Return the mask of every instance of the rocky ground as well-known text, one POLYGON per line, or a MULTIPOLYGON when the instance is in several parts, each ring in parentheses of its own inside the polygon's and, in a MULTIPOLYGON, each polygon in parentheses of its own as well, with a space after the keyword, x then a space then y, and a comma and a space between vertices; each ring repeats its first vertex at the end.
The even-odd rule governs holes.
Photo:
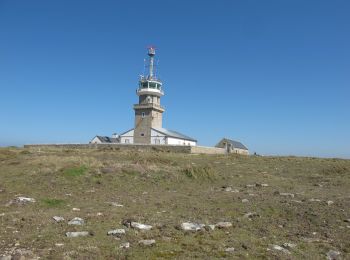
POLYGON ((214 259, 230 258, 237 259, 350 259, 350 160, 287 157, 225 156, 176 154, 161 152, 145 152, 110 150, 25 149, 3 148, 0 152, 0 259, 214 259))

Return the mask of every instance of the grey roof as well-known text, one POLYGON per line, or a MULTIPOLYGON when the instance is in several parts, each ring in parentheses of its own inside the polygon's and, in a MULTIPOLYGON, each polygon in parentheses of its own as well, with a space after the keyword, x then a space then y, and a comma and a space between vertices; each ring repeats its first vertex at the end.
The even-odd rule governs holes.
POLYGON ((237 141, 226 138, 224 138, 215 146, 217 146, 223 141, 225 141, 231 143, 231 145, 235 148, 247 150, 249 149, 241 143, 237 141))
POLYGON ((113 138, 106 136, 95 136, 103 143, 119 143, 119 142, 117 138, 113 138))
POLYGON ((171 137, 173 137, 187 140, 197 142, 197 140, 195 139, 180 133, 175 131, 170 130, 163 128, 151 128, 154 130, 161 133, 171 137))

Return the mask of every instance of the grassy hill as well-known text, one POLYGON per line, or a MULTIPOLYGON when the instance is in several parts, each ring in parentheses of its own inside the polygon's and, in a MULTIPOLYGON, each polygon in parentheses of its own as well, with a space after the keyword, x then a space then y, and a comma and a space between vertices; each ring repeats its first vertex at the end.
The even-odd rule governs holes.
POLYGON ((230 155, 195 155, 158 152, 146 152, 86 149, 28 149, 2 148, 0 152, 0 255, 24 256, 28 258, 57 259, 220 259, 325 259, 327 253, 335 255, 339 252, 342 259, 350 258, 350 177, 350 160, 285 157, 249 157, 230 155), (198 231, 185 231, 180 227, 184 221, 207 225, 198 231), (142 231, 124 225, 133 221, 149 225, 153 229, 142 231), (66 236, 66 232, 87 231, 89 236, 71 238, 66 236), (125 229, 126 233, 119 237, 106 235, 111 229, 125 229), (67 224, 74 217, 81 217, 85 223, 80 226, 67 224), (231 227, 212 229, 215 224, 223 221, 232 223, 231 227), (140 245, 139 240, 153 239, 157 242, 151 246, 140 245), (20 201, 20 196, 33 198, 35 202, 20 201), (55 222, 53 216, 62 216, 65 221, 55 222), (130 242, 130 248, 119 248, 125 242, 130 242))

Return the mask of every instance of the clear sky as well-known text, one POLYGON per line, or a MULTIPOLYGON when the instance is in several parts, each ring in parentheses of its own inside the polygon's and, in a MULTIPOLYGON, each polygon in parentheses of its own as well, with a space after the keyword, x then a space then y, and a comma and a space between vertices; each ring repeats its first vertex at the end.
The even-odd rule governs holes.
POLYGON ((213 145, 225 136, 240 141, 259 154, 304 155, 350 158, 350 1, 346 0, 257 0, 175 1, 159 0, 149 1, 25 0, 20 1, 0 0, 0 146, 19 145, 30 143, 61 143, 65 142, 86 143, 96 134, 109 135, 133 128, 134 120, 132 105, 137 102, 136 89, 139 75, 143 73, 143 61, 146 56, 146 47, 150 44, 156 45, 159 62, 159 73, 164 83, 165 96, 161 100, 166 109, 163 123, 166 128, 178 131, 197 139, 200 145, 213 145))

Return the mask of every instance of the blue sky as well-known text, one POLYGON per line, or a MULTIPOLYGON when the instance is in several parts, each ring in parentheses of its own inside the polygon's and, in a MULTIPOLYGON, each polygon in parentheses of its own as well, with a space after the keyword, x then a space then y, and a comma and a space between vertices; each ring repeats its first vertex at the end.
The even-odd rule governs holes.
POLYGON ((30 143, 57 143, 70 142, 87 143, 95 134, 110 135, 114 132, 120 133, 133 127, 134 117, 132 105, 138 101, 135 93, 138 77, 143 71, 143 60, 146 55, 146 47, 150 44, 157 46, 157 57, 159 61, 159 73, 164 83, 165 96, 161 100, 166 109, 164 116, 164 126, 198 139, 200 145, 213 145, 223 136, 242 141, 253 151, 262 154, 293 155, 305 155, 350 158, 350 1, 329 0, 281 0, 164 1, 70 1, 66 0, 54 1, 41 0, 23 1, 0 0, 0 146, 19 145, 30 143))

